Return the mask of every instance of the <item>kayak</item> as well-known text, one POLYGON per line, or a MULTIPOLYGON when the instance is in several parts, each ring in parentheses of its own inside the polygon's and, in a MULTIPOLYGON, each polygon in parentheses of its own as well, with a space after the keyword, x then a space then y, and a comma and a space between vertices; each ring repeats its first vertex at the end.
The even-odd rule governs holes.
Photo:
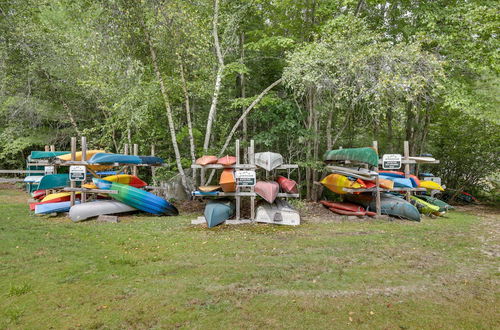
POLYGON ((236 164, 237 159, 236 157, 227 155, 227 156, 222 157, 218 159, 217 164, 220 164, 224 166, 228 166, 236 164))
POLYGON ((179 213, 176 207, 164 199, 146 191, 128 185, 107 181, 100 179, 94 178, 93 181, 99 189, 113 190, 117 190, 118 194, 109 194, 112 198, 140 210, 150 213, 159 215, 163 214, 170 215, 178 215, 179 213))
MULTIPOLYGON (((124 174, 120 174, 118 175, 114 175, 103 177, 102 179, 107 181, 116 182, 123 184, 129 185, 137 188, 141 188, 147 186, 147 183, 142 180, 136 176, 132 175, 124 174)), ((83 185, 84 188, 92 189, 96 189, 97 187, 96 185, 92 183, 88 183, 83 185)))
POLYGON ((136 156, 140 158, 141 162, 141 164, 155 165, 159 165, 164 163, 164 161, 162 158, 154 156, 136 156))
POLYGON ((67 187, 70 183, 68 174, 49 174, 51 175, 46 175, 41 179, 39 184, 38 186, 38 190, 50 189, 67 187))
MULTIPOLYGON (((417 208, 413 205, 407 201, 402 198, 386 193, 381 193, 381 213, 395 217, 403 218, 415 221, 420 221, 420 214, 417 208)), ((376 211, 376 202, 374 197, 370 195, 363 194, 353 195, 346 195, 346 199, 353 202, 358 203, 362 205, 368 210, 373 212, 376 211)))
POLYGON ((416 206, 420 213, 428 215, 437 212, 439 212, 439 206, 434 205, 423 200, 415 196, 410 196, 411 201, 410 202, 414 205, 416 206))
POLYGON ((79 204, 75 205, 69 209, 69 216, 72 221, 76 222, 88 219, 88 218, 95 217, 100 215, 104 215, 122 213, 126 212, 137 211, 137 209, 135 208, 115 200, 104 200, 100 201, 96 201, 79 204))
POLYGON ((88 161, 89 164, 111 164, 115 163, 126 164, 140 164, 143 162, 139 156, 131 155, 118 154, 108 153, 95 153, 88 161))
POLYGON ((394 182, 394 187, 409 188, 413 188, 413 185, 411 180, 406 178, 392 177, 390 176, 380 175, 380 178, 390 180, 394 182))
POLYGON ((374 212, 367 211, 361 206, 353 203, 343 202, 332 202, 323 200, 319 202, 330 210, 335 213, 343 215, 365 216, 366 215, 370 216, 374 216, 377 214, 374 212))
POLYGON ((345 176, 338 174, 330 174, 324 178, 321 182, 325 187, 334 192, 340 194, 344 194, 348 193, 343 189, 345 188, 356 189, 360 189, 365 187, 365 186, 355 181, 351 181, 345 176))
POLYGON ((235 192, 236 190, 236 183, 234 175, 234 171, 231 169, 224 169, 220 177, 219 184, 224 192, 235 192))
POLYGON ((202 192, 211 192, 216 191, 221 189, 221 186, 215 185, 211 185, 213 186, 201 186, 197 189, 202 192))
POLYGON ((444 188, 439 184, 433 181, 431 181, 421 180, 420 183, 419 187, 428 189, 433 190, 445 191, 444 190, 444 188))
POLYGON ((417 197, 426 201, 429 203, 430 203, 439 207, 440 208, 439 211, 441 212, 449 210, 454 209, 454 207, 443 201, 439 199, 426 195, 418 195, 417 197))
POLYGON ((282 155, 278 153, 268 152, 263 152, 261 153, 256 153, 255 156, 255 164, 260 167, 266 170, 267 171, 271 171, 276 168, 282 165, 283 163, 283 159, 282 155))
POLYGON ((67 151, 32 151, 30 155, 31 159, 37 159, 52 158, 63 155, 70 153, 67 151))
MULTIPOLYGON (((30 211, 34 211, 35 210, 37 205, 53 203, 58 203, 63 202, 70 201, 70 200, 69 196, 67 199, 55 200, 51 200, 43 202, 38 202, 30 203, 29 205, 30 211)), ((79 200, 80 196, 77 195, 74 201, 79 200)))
POLYGON ((418 163, 432 163, 436 161, 436 159, 432 157, 428 157, 414 156, 410 156, 409 159, 412 160, 416 161, 418 163))
POLYGON ((216 156, 215 156, 206 155, 199 158, 195 161, 195 164, 203 166, 217 163, 218 159, 216 156))
MULTIPOLYGON (((387 176, 397 178, 405 178, 405 174, 403 172, 395 171, 390 171, 382 170, 378 172, 385 176, 387 176)), ((407 177, 411 180, 412 186, 413 187, 419 187, 420 183, 420 180, 415 175, 411 175, 411 174, 407 177)))
POLYGON ((207 224, 208 228, 214 227, 222 223, 234 215, 234 211, 235 209, 234 205, 231 201, 227 200, 212 200, 207 203, 205 207, 204 214, 207 224))
POLYGON ((268 223, 284 225, 300 225, 300 215, 295 209, 291 207, 289 203, 284 200, 280 199, 276 199, 274 203, 270 204, 265 202, 258 205, 256 210, 255 221, 262 223, 268 223))
POLYGON ((346 161, 344 160, 366 163, 374 167, 378 166, 379 158, 377 153, 374 148, 368 147, 362 148, 347 148, 343 149, 331 150, 326 152, 323 157, 325 162, 340 161, 346 161))
POLYGON ((275 181, 279 184, 281 189, 286 193, 292 194, 296 194, 298 193, 297 182, 291 179, 287 178, 283 176, 278 176, 275 181))
MULTIPOLYGON (((48 214, 53 213, 68 212, 70 209, 70 203, 72 202, 67 201, 65 202, 51 203, 47 203, 36 205, 35 210, 35 214, 48 214)), ((81 203, 79 201, 75 201, 75 204, 81 203)))
MULTIPOLYGON (((87 150, 86 153, 86 159, 88 160, 92 158, 95 154, 101 153, 105 153, 107 151, 101 150, 87 150)), ((106 165, 92 165, 87 167, 95 171, 99 171, 109 169, 110 167, 106 165)), ((59 159, 65 161, 71 161, 71 153, 69 153, 62 155, 56 157, 59 159)), ((80 151, 75 153, 75 161, 81 161, 82 159, 82 152, 80 151)))
MULTIPOLYGON (((50 194, 44 197, 41 201, 42 202, 56 202, 69 201, 71 196, 71 192, 59 192, 61 193, 56 193, 50 194)), ((82 194, 79 192, 74 193, 77 195, 78 195, 82 194)))
POLYGON ((43 177, 44 176, 28 176, 24 178, 23 182, 28 183, 39 183, 43 177))
POLYGON ((39 200, 45 197, 46 193, 46 190, 36 190, 32 193, 32 197, 35 199, 39 200))
POLYGON ((256 193, 269 203, 273 203, 277 196, 279 189, 279 185, 277 182, 271 181, 257 181, 257 182, 254 188, 255 193, 256 193))

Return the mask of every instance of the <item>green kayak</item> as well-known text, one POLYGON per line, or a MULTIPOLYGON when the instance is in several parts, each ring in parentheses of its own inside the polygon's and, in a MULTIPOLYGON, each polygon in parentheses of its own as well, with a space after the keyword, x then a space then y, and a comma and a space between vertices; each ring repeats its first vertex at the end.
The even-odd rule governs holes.
POLYGON ((415 196, 410 196, 411 202, 412 204, 416 206, 420 213, 428 215, 437 212, 439 212, 439 206, 434 205, 423 200, 415 196))
POLYGON ((454 209, 454 207, 439 199, 426 195, 418 195, 417 197, 424 200, 429 203, 430 203, 439 207, 439 212, 442 212, 454 209))
POLYGON ((377 152, 373 148, 369 147, 365 147, 363 148, 350 148, 333 150, 327 151, 324 155, 324 161, 327 162, 346 160, 366 163, 372 166, 378 166, 379 158, 377 152))

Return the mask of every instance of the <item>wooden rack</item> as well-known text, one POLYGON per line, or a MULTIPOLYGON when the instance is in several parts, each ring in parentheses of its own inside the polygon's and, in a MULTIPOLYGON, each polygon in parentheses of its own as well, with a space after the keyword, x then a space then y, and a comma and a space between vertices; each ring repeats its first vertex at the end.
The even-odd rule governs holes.
MULTIPOLYGON (((198 191, 193 191, 192 196, 196 198, 225 197, 229 197, 234 198, 236 203, 235 216, 235 220, 227 220, 226 223, 231 224, 249 223, 254 222, 255 216, 255 200, 257 195, 254 191, 254 187, 238 187, 237 185, 236 192, 221 192, 206 194, 199 193, 198 191), (250 219, 241 219, 241 197, 250 197, 250 210, 251 212, 250 219)), ((240 159, 240 140, 235 140, 235 146, 236 164, 229 166, 225 166, 218 164, 211 164, 204 166, 194 164, 190 165, 192 169, 202 169, 201 174, 201 182, 204 182, 204 173, 203 169, 215 169, 213 170, 229 168, 247 170, 255 170, 260 168, 255 165, 254 140, 250 140, 250 145, 247 150, 249 164, 241 164, 240 159)), ((287 170, 289 175, 291 169, 297 169, 299 165, 293 164, 284 164, 272 170, 287 170)), ((299 198, 300 194, 277 193, 277 197, 286 198, 299 198)), ((194 219, 191 224, 198 224, 204 222, 199 219, 194 219)))

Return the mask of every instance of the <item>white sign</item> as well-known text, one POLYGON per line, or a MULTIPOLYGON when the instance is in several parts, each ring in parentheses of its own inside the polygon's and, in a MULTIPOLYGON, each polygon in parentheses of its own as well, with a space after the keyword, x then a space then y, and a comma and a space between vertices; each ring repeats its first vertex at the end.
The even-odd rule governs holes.
POLYGON ((44 169, 44 175, 49 175, 54 174, 55 170, 54 166, 45 166, 44 169))
POLYGON ((85 181, 86 177, 86 167, 84 166, 70 166, 70 181, 85 181))
POLYGON ((255 186, 256 182, 256 172, 254 171, 245 170, 235 171, 235 177, 237 186, 255 186))
POLYGON ((383 169, 400 169, 402 164, 402 156, 399 154, 384 154, 382 160, 382 165, 383 169))

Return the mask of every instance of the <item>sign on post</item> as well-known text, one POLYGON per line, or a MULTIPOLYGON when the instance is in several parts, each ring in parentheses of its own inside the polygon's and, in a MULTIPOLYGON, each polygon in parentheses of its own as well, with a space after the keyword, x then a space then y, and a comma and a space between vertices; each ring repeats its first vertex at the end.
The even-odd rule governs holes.
POLYGON ((256 173, 255 171, 245 170, 240 170, 235 172, 235 177, 237 186, 255 186, 256 182, 256 173))
POLYGON ((402 156, 399 154, 384 154, 382 160, 382 165, 383 169, 400 169, 402 164, 402 156))
POLYGON ((70 166, 69 177, 70 175, 70 181, 85 181, 86 177, 86 167, 84 166, 70 166))
POLYGON ((54 174, 55 170, 54 166, 45 166, 44 169, 44 175, 50 175, 54 174))

